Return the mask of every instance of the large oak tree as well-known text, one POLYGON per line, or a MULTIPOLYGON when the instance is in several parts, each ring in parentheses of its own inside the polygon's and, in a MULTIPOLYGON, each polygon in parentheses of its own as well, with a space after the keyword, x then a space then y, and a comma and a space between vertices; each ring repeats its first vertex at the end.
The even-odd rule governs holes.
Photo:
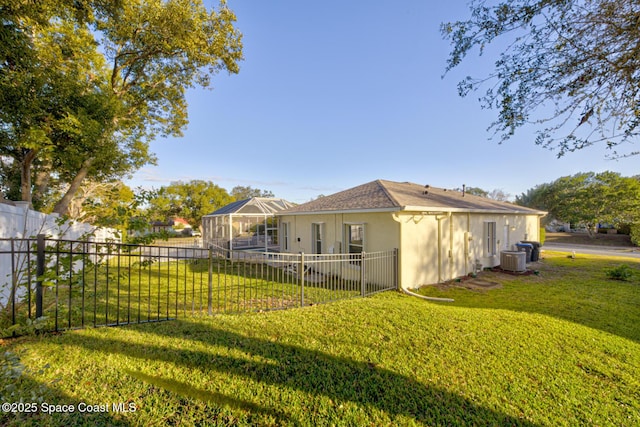
POLYGON ((155 160, 149 149, 149 142, 159 136, 179 136, 187 123, 186 90, 196 86, 209 87, 211 77, 220 71, 239 72, 238 63, 242 58, 241 34, 234 28, 235 16, 222 0, 217 10, 207 10, 200 0, 138 0, 120 1, 82 0, 71 2, 60 0, 43 0, 36 5, 16 0, 8 0, 0 9, 0 155, 16 163, 20 168, 22 200, 31 201, 34 189, 43 188, 53 180, 66 189, 53 211, 65 214, 71 201, 85 179, 96 181, 118 179, 155 160))
POLYGON ((512 137, 518 128, 531 125, 537 133, 535 143, 558 151, 558 156, 596 144, 608 148, 607 156, 616 157, 639 154, 631 145, 640 134, 640 3, 635 0, 520 0, 498 1, 475 0, 470 3, 471 17, 466 20, 443 24, 440 31, 452 46, 446 70, 459 66, 471 52, 487 53, 489 47, 497 46, 501 52, 495 61, 494 68, 488 75, 468 78, 459 83, 459 92, 463 97, 483 87, 487 89, 480 98, 481 106, 496 110, 498 115, 490 127, 503 141, 512 137))

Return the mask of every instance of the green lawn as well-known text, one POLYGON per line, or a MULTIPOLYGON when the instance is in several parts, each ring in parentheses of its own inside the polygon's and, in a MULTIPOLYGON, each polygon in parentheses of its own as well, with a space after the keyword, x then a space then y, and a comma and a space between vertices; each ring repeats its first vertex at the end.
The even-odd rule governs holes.
POLYGON ((455 303, 435 303, 390 292, 371 297, 283 311, 237 315, 227 314, 127 327, 90 329, 43 337, 26 337, 4 342, 4 349, 19 353, 27 370, 12 398, 42 398, 45 403, 74 405, 75 413, 44 414, 40 403, 35 414, 0 413, 0 424, 15 425, 354 425, 552 425, 640 425, 640 263, 634 260, 583 256, 571 261, 565 254, 546 253, 537 275, 519 277, 486 272, 481 278, 502 284, 502 288, 484 291, 447 287, 421 289, 421 293, 455 298, 455 303), (633 268, 634 276, 627 282, 608 280, 603 269, 624 262, 633 268), (86 414, 77 411, 85 405, 107 405, 109 412, 86 414), (114 412, 114 404, 134 408, 135 412, 114 412))

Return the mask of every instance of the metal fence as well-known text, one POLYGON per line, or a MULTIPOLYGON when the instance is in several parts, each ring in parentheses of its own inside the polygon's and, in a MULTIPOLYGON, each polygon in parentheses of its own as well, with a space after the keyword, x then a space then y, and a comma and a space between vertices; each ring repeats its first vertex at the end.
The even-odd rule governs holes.
POLYGON ((216 248, 207 249, 133 245, 52 239, 40 235, 37 239, 0 239, 0 257, 10 258, 10 271, 2 272, 0 283, 0 336, 19 335, 25 326, 50 331, 78 328, 168 320, 191 315, 271 310, 306 306, 354 297, 362 297, 383 291, 397 288, 397 250, 382 252, 354 254, 325 254, 317 255, 223 250, 216 248))

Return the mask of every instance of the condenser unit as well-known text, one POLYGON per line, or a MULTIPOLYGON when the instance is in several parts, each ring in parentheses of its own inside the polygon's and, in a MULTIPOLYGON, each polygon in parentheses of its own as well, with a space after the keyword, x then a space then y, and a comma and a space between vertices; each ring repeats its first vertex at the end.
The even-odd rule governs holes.
POLYGON ((500 254, 500 261, 502 270, 518 272, 526 271, 526 252, 520 251, 502 251, 500 254))

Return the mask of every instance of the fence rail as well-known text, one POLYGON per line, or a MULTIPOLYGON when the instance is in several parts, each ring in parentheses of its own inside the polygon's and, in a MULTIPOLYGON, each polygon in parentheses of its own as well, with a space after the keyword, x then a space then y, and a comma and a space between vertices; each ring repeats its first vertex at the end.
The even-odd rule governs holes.
POLYGON ((48 239, 41 235, 36 239, 0 239, 0 257, 10 259, 11 271, 3 271, 0 283, 0 336, 18 335, 25 325, 51 331, 92 326, 119 325, 167 320, 189 315, 271 310, 305 306, 354 297, 362 297, 383 291, 397 288, 397 250, 382 252, 354 254, 296 254, 226 250, 212 247, 208 249, 134 245, 54 239, 48 239))

